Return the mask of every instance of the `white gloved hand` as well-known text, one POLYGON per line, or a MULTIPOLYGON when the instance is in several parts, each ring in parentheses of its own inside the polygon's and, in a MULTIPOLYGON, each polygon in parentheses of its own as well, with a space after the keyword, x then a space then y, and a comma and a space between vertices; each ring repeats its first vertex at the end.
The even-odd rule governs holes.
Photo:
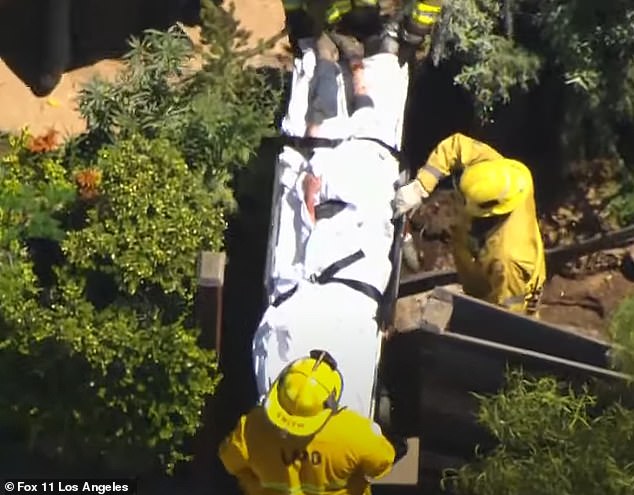
POLYGON ((429 197, 429 193, 425 190, 419 180, 414 179, 406 185, 401 187, 397 190, 394 202, 395 218, 404 214, 421 204, 423 200, 429 197))

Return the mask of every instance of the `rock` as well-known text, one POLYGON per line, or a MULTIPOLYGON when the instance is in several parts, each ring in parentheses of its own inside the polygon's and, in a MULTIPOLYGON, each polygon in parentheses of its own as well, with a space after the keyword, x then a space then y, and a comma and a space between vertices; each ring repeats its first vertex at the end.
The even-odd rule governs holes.
POLYGON ((396 309, 394 326, 398 332, 404 332, 411 331, 420 327, 423 311, 426 303, 432 291, 428 291, 422 293, 413 295, 398 299, 396 302, 396 309))
POLYGON ((404 262, 408 269, 415 273, 419 272, 422 269, 419 257, 419 253, 417 247, 413 238, 411 234, 407 234, 404 239, 402 249, 402 253, 404 262))

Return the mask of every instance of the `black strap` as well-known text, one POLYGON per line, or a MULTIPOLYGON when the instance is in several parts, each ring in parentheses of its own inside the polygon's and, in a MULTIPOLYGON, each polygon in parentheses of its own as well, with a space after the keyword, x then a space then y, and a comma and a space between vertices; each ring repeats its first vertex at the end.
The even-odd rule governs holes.
MULTIPOLYGON (((333 277, 336 273, 357 261, 365 257, 364 253, 361 249, 331 264, 317 276, 313 276, 309 279, 312 283, 323 284, 334 282, 343 284, 366 295, 378 303, 380 303, 382 298, 381 292, 371 285, 364 282, 350 279, 339 278, 333 277)), ((278 307, 292 296, 297 291, 298 285, 278 296, 272 304, 273 307, 278 307)))
POLYGON ((360 140, 370 141, 375 143, 381 146, 389 152, 392 156, 398 160, 401 160, 402 156, 401 152, 395 148, 387 144, 383 141, 377 138, 369 137, 353 137, 353 139, 360 140))
MULTIPOLYGON (((341 139, 334 139, 318 137, 304 136, 299 136, 281 135, 277 137, 283 145, 287 145, 296 148, 304 149, 309 148, 320 148, 318 147, 334 148, 341 144, 347 140, 341 139)), ((353 136, 349 139, 370 141, 380 145, 388 151, 397 159, 401 160, 401 152, 377 138, 360 136, 361 137, 353 136)))
POLYGON ((315 220, 327 219, 331 218, 340 212, 345 208, 348 203, 337 199, 332 199, 320 203, 315 206, 315 220))
POLYGON ((359 250, 333 263, 326 268, 317 276, 311 276, 310 281, 315 283, 324 284, 334 277, 335 274, 359 260, 365 257, 364 253, 360 248, 359 250))
POLYGON ((297 290, 298 286, 297 285, 292 288, 286 292, 281 294, 276 298, 272 304, 273 307, 278 307, 284 302, 292 296, 297 290))
POLYGON ((341 139, 335 139, 306 136, 300 136, 280 135, 278 138, 282 144, 295 148, 304 149, 309 149, 322 147, 329 148, 335 148, 345 140, 341 139))
POLYGON ((341 283, 347 286, 352 289, 356 290, 367 296, 379 304, 381 303, 382 299, 382 294, 378 289, 371 285, 367 283, 361 281, 350 279, 346 279, 334 277, 325 283, 341 283))

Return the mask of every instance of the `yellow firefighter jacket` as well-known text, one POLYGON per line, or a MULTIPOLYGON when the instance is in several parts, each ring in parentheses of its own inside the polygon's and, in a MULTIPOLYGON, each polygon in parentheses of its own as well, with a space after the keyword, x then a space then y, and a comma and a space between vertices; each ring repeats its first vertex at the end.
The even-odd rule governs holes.
MULTIPOLYGON (((465 202, 459 201, 456 221, 452 229, 453 254, 459 278, 465 294, 520 312, 534 312, 546 277, 546 272, 543 243, 537 220, 534 194, 531 190, 525 201, 504 220, 479 237, 474 232, 474 222, 480 221, 469 216, 461 206, 465 202)), ((428 192, 432 192, 441 178, 458 173, 464 168, 479 163, 503 158, 499 153, 489 146, 464 135, 457 133, 442 141, 431 153, 425 165, 418 171, 417 178, 428 192)))
POLYGON ((244 493, 248 495, 312 495, 317 494, 340 495, 370 495, 370 487, 366 478, 380 478, 389 472, 394 461, 395 451, 391 444, 381 433, 377 426, 368 419, 352 411, 344 409, 330 419, 321 431, 311 438, 284 437, 280 431, 269 422, 262 407, 258 406, 246 415, 242 416, 233 432, 224 440, 219 449, 219 456, 228 472, 236 477, 244 493))

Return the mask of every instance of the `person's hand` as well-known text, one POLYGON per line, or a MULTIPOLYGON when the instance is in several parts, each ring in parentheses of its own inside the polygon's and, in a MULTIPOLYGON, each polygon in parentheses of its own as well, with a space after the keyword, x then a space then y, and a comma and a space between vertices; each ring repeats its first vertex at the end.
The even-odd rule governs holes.
POLYGON ((394 202, 394 217, 397 218, 415 208, 421 204, 423 200, 429 197, 429 193, 425 190, 419 180, 414 179, 406 185, 401 187, 397 190, 394 202))

